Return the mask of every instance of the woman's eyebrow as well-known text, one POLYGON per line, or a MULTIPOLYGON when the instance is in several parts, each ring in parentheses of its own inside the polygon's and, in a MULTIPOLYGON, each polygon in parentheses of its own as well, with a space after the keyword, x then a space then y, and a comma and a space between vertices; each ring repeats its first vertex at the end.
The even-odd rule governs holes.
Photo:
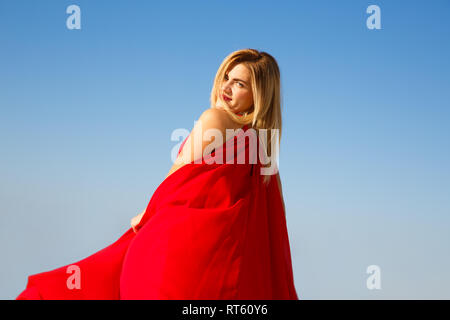
MULTIPOLYGON (((245 83, 245 84, 249 84, 247 82, 241 79, 237 78, 233 78, 233 80, 241 81, 245 83)), ((227 73, 225 73, 225 76, 229 76, 229 74, 227 73)))
POLYGON ((233 80, 235 80, 243 82, 246 84, 247 84, 247 82, 241 79, 237 78, 233 78, 233 80))

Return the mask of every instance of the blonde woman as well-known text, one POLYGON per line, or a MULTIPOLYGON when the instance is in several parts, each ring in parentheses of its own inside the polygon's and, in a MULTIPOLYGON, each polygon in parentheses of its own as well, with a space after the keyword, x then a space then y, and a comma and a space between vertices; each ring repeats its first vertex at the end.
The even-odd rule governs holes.
POLYGON ((177 158, 167 176, 154 192, 146 209, 131 220, 131 227, 116 241, 102 250, 76 263, 29 277, 27 287, 17 299, 230 299, 299 299, 294 285, 289 242, 281 186, 275 159, 281 137, 280 74, 276 60, 270 54, 252 49, 245 49, 231 53, 222 63, 217 72, 211 94, 211 108, 204 111, 188 136, 180 146, 177 158), (75 273, 69 279, 68 269, 75 273))
MULTIPOLYGON (((192 159, 198 159, 203 156, 205 149, 208 145, 219 146, 223 140, 202 139, 201 148, 194 149, 191 137, 198 135, 202 136, 205 131, 212 129, 219 129, 223 137, 227 136, 225 130, 242 128, 246 125, 251 128, 260 129, 279 129, 276 133, 280 143, 282 126, 280 90, 280 72, 276 61, 270 54, 252 49, 244 49, 232 53, 223 61, 216 74, 210 99, 211 107, 203 112, 185 143, 179 154, 180 161, 172 166, 167 177, 192 159)), ((141 219, 145 212, 145 210, 131 220, 131 225, 134 229, 141 219)), ((271 145, 277 142, 272 140, 272 135, 267 138, 266 154, 271 154, 271 145)), ((284 208, 284 202, 279 174, 276 176, 284 208)), ((269 180, 271 175, 265 175, 264 180, 266 184, 269 180)), ((272 154, 272 159, 276 156, 272 154)))

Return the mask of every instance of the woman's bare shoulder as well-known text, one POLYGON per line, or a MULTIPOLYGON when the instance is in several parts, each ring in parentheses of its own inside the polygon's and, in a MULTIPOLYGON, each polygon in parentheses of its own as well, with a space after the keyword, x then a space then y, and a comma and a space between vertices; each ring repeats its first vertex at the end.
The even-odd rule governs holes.
POLYGON ((241 127, 239 123, 235 122, 225 110, 218 108, 207 108, 201 115, 199 120, 202 121, 202 125, 210 128, 214 127, 220 129, 235 129, 241 127))

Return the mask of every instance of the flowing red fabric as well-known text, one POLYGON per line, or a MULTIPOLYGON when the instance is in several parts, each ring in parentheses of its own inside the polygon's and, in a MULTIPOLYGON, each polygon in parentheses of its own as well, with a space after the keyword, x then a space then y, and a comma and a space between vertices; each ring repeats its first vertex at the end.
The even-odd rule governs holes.
MULTIPOLYGON (((183 166, 166 178, 155 191, 135 232, 130 228, 114 243, 82 260, 53 270, 29 276, 26 288, 16 299, 162 299, 166 300, 209 299, 236 299, 279 300, 298 299, 294 284, 289 241, 283 204, 275 173, 267 186, 262 183, 260 156, 250 162, 251 157, 257 155, 247 134, 249 126, 244 126, 236 135, 208 155, 203 157, 201 163, 192 162, 183 166), (240 163, 238 157, 244 153, 247 157, 245 163, 240 163), (79 287, 73 286, 75 276, 79 277, 79 287), (222 163, 210 163, 215 159, 223 159, 222 163), (227 150, 234 150, 229 157, 227 150), (77 268, 78 275, 70 268, 77 268)), ((187 138, 180 145, 179 154, 187 138)))

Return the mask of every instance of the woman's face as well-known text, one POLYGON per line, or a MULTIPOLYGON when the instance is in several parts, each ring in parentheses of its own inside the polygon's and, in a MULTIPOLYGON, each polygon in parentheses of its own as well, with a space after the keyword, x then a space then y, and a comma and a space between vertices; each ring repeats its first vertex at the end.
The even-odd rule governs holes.
POLYGON ((253 95, 250 80, 250 72, 247 67, 242 64, 238 64, 227 72, 222 82, 220 93, 222 95, 223 103, 220 98, 217 100, 216 107, 221 107, 224 102, 234 113, 241 113, 246 111, 252 107, 253 103, 253 95))

